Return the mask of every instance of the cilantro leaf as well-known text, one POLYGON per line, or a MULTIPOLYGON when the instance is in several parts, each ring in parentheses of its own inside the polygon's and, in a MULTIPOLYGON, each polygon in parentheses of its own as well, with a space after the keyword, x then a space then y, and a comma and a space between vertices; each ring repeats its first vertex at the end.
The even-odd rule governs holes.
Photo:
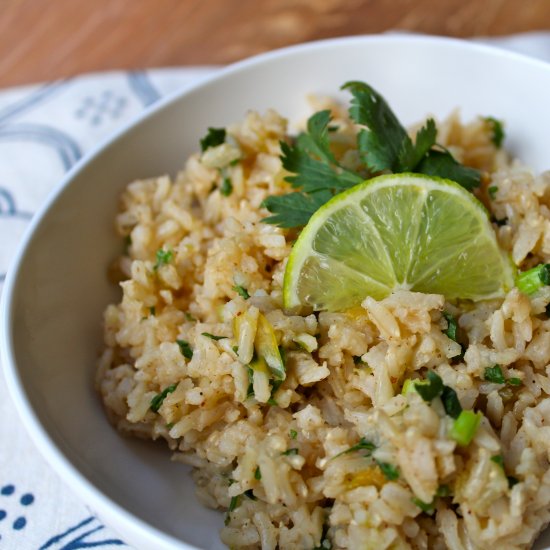
POLYGON ((400 157, 412 156, 413 144, 405 129, 401 125, 393 112, 382 96, 366 83, 355 81, 344 83, 342 89, 351 91, 353 97, 349 111, 350 118, 358 124, 366 127, 359 132, 358 139, 358 145, 361 157, 369 169, 373 172, 388 170, 395 172, 400 171, 400 157))
POLYGON ((169 393, 173 393, 177 387, 179 383, 175 383, 165 388, 165 389, 161 392, 152 398, 150 404, 150 409, 154 412, 158 412, 165 399, 169 393))
POLYGON ((458 398, 456 391, 452 388, 448 386, 444 385, 441 395, 441 399, 446 413, 450 416, 455 419, 459 416, 462 411, 462 407, 458 398))
POLYGON ((160 266, 168 264, 173 258, 174 254, 172 250, 166 250, 162 249, 157 250, 156 255, 156 262, 153 268, 156 272, 160 266))
POLYGON ((230 196, 233 190, 233 186, 230 178, 224 175, 223 180, 220 188, 220 192, 223 196, 227 197, 230 196))
POLYGON ((183 356, 188 359, 192 359, 193 355, 193 351, 188 342, 184 340, 178 339, 176 341, 178 345, 183 356))
POLYGON ((332 198, 332 193, 325 191, 321 191, 307 195, 301 192, 295 192, 284 195, 272 196, 268 197, 262 202, 262 206, 269 210, 273 215, 263 219, 262 222, 278 225, 284 228, 302 227, 306 225, 312 215, 326 202, 332 198))
POLYGON ((497 148, 501 148, 503 142, 505 137, 505 131, 504 133, 503 123, 497 119, 493 117, 487 117, 483 120, 490 126, 492 132, 491 141, 497 148))
POLYGON ((429 402, 438 397, 442 394, 444 386, 441 377, 433 371, 429 371, 427 374, 427 381, 419 382, 415 382, 415 389, 417 393, 421 396, 423 400, 429 402))
POLYGON ((321 111, 311 116, 307 123, 307 133, 302 133, 297 137, 293 146, 281 141, 282 160, 283 168, 297 175, 287 177, 286 180, 295 188, 299 188, 308 193, 314 193, 318 191, 331 191, 337 189, 343 190, 362 182, 364 178, 341 167, 337 162, 330 150, 327 127, 330 119, 330 111, 321 111))
POLYGON ((229 337, 223 336, 218 336, 207 332, 204 332, 200 334, 213 340, 218 341, 223 339, 227 339, 229 337))
POLYGON ((496 364, 494 366, 485 368, 484 373, 484 379, 492 383, 500 384, 504 384, 506 381, 501 369, 500 365, 496 364))
POLYGON ((202 153, 208 149, 208 148, 213 147, 220 145, 225 142, 226 134, 226 128, 217 128, 209 127, 208 131, 206 136, 200 140, 200 145, 202 153))
POLYGON ((479 187, 481 180, 481 175, 478 170, 462 165, 456 161, 449 151, 445 150, 441 151, 432 149, 426 155, 414 171, 428 175, 449 179, 458 183, 466 189, 470 191, 475 188, 479 187))
POLYGON ((366 457, 370 455, 372 451, 376 449, 376 445, 369 441, 364 437, 360 439, 359 443, 336 455, 331 458, 336 458, 346 454, 361 450, 368 450, 366 457))
POLYGON ((456 342, 457 342, 457 331, 458 325, 456 320, 453 315, 446 311, 444 311, 443 316, 446 320, 448 324, 447 328, 444 332, 449 338, 456 342))
POLYGON ((243 286, 239 285, 235 285, 231 288, 235 291, 244 299, 246 300, 246 299, 250 298, 250 296, 247 290, 243 286))
POLYGON ((437 132, 435 121, 431 118, 426 121, 426 125, 421 128, 416 135, 414 148, 413 146, 409 151, 405 144, 405 149, 399 158, 400 171, 414 171, 415 169, 428 152, 435 144, 437 132))

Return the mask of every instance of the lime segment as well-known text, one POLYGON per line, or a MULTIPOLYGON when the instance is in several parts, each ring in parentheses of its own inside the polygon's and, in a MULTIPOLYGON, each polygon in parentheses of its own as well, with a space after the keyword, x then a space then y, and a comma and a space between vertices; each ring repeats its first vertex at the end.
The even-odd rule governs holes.
POLYGON ((314 214, 294 245, 286 269, 284 283, 284 305, 288 308, 304 305, 312 306, 316 310, 342 310, 358 305, 368 295, 380 300, 396 289, 442 294, 449 300, 460 299, 480 300, 501 296, 513 285, 513 269, 499 247, 485 208, 473 195, 454 182, 417 174, 397 174, 376 177, 334 197, 314 214))

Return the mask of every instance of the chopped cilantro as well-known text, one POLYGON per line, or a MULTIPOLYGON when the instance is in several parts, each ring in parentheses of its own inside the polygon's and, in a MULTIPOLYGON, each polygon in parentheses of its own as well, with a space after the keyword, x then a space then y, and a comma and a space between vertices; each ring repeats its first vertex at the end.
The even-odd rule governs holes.
POLYGON ((431 516, 434 512, 434 507, 433 500, 431 503, 427 503, 417 498, 418 497, 414 497, 411 499, 413 503, 425 513, 431 516))
POLYGON ((233 290, 237 292, 240 296, 246 300, 246 299, 250 298, 250 296, 248 292, 243 286, 239 285, 236 285, 232 287, 233 290))
POLYGON ((424 401, 430 402, 435 398, 440 396, 442 392, 444 386, 441 377, 433 371, 428 371, 427 376, 427 383, 415 383, 415 389, 424 401))
POLYGON ((446 320, 448 324, 447 328, 444 332, 449 338, 456 342, 457 342, 457 331, 458 325, 456 320, 454 316, 448 312, 444 311, 443 316, 446 320))
POLYGON ((226 176, 224 176, 222 182, 222 184, 220 188, 220 192, 223 196, 227 197, 230 196, 233 190, 233 186, 230 178, 226 176))
POLYGON ((495 463, 499 466, 504 470, 504 465, 503 456, 501 455, 496 455, 491 457, 491 461, 495 463))
POLYGON ((491 141, 497 148, 501 148, 503 141, 505 137, 505 134, 502 122, 492 117, 485 117, 485 122, 489 124, 492 132, 491 141))
POLYGON ((366 456, 370 455, 372 451, 376 449, 376 445, 369 441, 363 437, 357 444, 342 452, 338 454, 333 457, 334 458, 350 453, 361 450, 367 450, 366 456))
POLYGON ((200 334, 213 340, 218 341, 223 339, 227 339, 229 337, 223 336, 217 336, 207 332, 204 332, 200 334))
POLYGON ((231 346, 233 347, 231 348, 234 353, 237 354, 238 354, 238 347, 236 344, 235 346, 231 346))
POLYGON ((166 426, 166 427, 169 431, 174 425, 174 424, 172 421, 171 423, 167 423, 166 426))
POLYGON ((231 161, 230 160, 229 166, 236 166, 241 160, 241 158, 236 158, 231 161))
POLYGON ((491 199, 494 200, 496 196, 496 194, 498 190, 498 186, 496 186, 492 185, 494 186, 489 186, 487 190, 491 199))
POLYGON ((178 339, 176 341, 179 346, 181 352, 183 356, 190 360, 193 356, 193 351, 187 341, 178 339))
POLYGON ((150 404, 150 409, 154 412, 158 412, 162 404, 169 393, 173 393, 177 387, 178 383, 175 383, 165 388, 162 392, 161 392, 152 398, 150 404))
POLYGON ((390 481, 395 480, 399 478, 399 469, 392 464, 378 461, 375 462, 381 470, 385 477, 390 481))
POLYGON ((459 416, 462 411, 462 407, 458 398, 456 391, 452 388, 448 386, 444 385, 441 395, 441 399, 447 415, 448 415, 455 419, 459 417, 459 416))
POLYGON ((299 449, 297 448, 291 448, 287 450, 281 453, 281 454, 285 456, 298 455, 299 453, 299 449))
POLYGON ((261 480, 262 477, 260 469, 258 465, 257 467, 254 474, 254 478, 257 480, 261 480))
POLYGON ((208 149, 208 148, 217 146, 222 144, 225 140, 226 136, 226 132, 225 128, 215 128, 209 127, 208 132, 206 136, 200 140, 200 145, 202 153, 208 149))
POLYGON ((436 492, 436 496, 439 497, 446 497, 451 495, 451 491, 448 485, 444 484, 443 484, 438 487, 438 488, 436 492))
POLYGON ((512 377, 508 379, 505 378, 500 365, 496 364, 494 366, 485 368, 484 375, 484 379, 492 383, 501 384, 518 385, 522 385, 522 380, 516 377, 512 377))
POLYGON ((485 368, 484 373, 484 379, 492 383, 503 384, 505 383, 505 379, 501 369, 500 365, 496 364, 494 366, 485 368))
POLYGON ((156 253, 156 262, 153 268, 156 271, 160 267, 169 263, 173 258, 173 251, 169 250, 159 249, 156 253))
POLYGON ((518 289, 525 294, 530 295, 534 293, 544 286, 546 285, 550 285, 550 264, 539 264, 538 266, 523 272, 521 272, 517 275, 515 283, 518 289))
POLYGON ((296 439, 298 434, 297 430, 291 429, 289 433, 291 439, 296 439))

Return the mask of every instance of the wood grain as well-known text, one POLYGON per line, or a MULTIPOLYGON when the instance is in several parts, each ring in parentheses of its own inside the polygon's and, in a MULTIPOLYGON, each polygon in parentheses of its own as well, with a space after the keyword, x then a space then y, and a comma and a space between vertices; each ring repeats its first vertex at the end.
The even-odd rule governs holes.
POLYGON ((2 0, 0 20, 0 87, 47 80, 98 70, 193 64, 224 64, 267 50, 304 41, 330 37, 397 30, 403 30, 462 37, 485 35, 498 35, 550 28, 550 0, 87 0, 2 0))

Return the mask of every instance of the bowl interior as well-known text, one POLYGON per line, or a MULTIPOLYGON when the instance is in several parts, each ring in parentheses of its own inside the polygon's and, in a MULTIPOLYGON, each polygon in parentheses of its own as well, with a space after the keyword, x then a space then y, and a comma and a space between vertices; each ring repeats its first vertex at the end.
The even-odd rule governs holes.
POLYGON ((101 347, 101 321, 103 308, 120 294, 107 280, 107 266, 123 248, 112 227, 119 194, 123 187, 134 179, 177 172, 209 126, 221 126, 241 119, 247 110, 274 108, 292 120, 301 120, 308 113, 306 97, 310 93, 340 95, 337 91, 346 80, 366 80, 382 93, 405 123, 413 123, 428 114, 443 116, 459 106, 465 118, 480 114, 505 119, 509 149, 538 171, 550 167, 547 147, 550 119, 546 91, 550 89, 550 66, 489 48, 456 41, 422 37, 388 36, 335 40, 277 52, 241 64, 156 109, 93 156, 71 175, 36 221, 4 289, 4 361, 10 386, 26 425, 51 463, 106 521, 118 529, 128 542, 143 548, 224 548, 217 538, 224 516, 202 507, 195 498, 193 484, 186 467, 169 461, 169 451, 162 446, 121 438, 109 425, 93 387, 95 363, 101 347))

